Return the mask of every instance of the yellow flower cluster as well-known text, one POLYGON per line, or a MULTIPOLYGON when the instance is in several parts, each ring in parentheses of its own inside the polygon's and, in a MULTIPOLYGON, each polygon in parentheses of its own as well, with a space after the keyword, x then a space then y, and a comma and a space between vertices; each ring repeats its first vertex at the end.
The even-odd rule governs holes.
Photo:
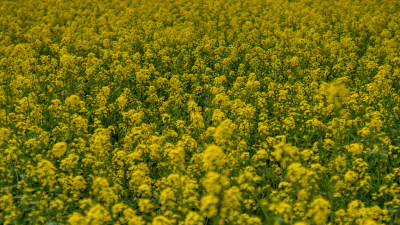
POLYGON ((35 0, 1 0, 0 7, 0 224, 120 224, 136 225, 265 224, 283 225, 366 224, 400 224, 400 2, 395 0, 313 0, 126 0, 35 0))

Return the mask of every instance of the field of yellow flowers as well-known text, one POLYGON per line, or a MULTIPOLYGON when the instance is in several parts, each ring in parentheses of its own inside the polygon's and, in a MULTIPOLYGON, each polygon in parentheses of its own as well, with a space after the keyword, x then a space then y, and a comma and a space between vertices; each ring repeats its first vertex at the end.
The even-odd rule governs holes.
POLYGON ((257 224, 306 225, 340 224, 359 225, 400 224, 400 1, 391 0, 64 0, 0 0, 0 224, 121 224, 138 225, 257 224))

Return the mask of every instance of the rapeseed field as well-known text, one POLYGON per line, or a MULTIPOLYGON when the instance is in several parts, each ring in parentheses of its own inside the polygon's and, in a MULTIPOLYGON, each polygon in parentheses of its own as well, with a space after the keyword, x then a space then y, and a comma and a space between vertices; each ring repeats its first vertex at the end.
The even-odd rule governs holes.
POLYGON ((95 224, 164 225, 237 224, 310 225, 337 224, 360 225, 400 224, 400 1, 392 0, 82 0, 0 0, 0 224, 95 224))

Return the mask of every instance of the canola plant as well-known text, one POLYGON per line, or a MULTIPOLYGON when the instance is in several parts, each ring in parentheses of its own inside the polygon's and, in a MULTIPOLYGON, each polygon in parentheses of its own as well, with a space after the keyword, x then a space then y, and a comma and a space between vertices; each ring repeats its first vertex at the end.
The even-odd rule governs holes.
POLYGON ((311 225, 336 224, 361 225, 400 224, 400 1, 390 0, 74 0, 0 0, 0 224, 127 224, 131 225, 264 224, 311 225))

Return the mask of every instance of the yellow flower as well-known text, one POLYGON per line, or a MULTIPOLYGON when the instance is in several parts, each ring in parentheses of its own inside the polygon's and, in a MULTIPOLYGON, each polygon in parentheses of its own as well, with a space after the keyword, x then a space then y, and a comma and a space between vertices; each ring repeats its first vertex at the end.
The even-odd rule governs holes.
POLYGON ((7 141, 10 135, 10 131, 6 128, 2 128, 4 127, 0 128, 0 146, 3 145, 4 142, 7 141))
POLYGON ((224 197, 222 201, 222 205, 223 209, 227 209, 228 208, 232 209, 236 209, 240 207, 241 205, 241 201, 243 200, 242 195, 239 189, 239 188, 234 186, 225 191, 224 192, 224 197))
MULTIPOLYGON (((107 204, 105 205, 109 205, 117 201, 118 197, 115 193, 113 188, 111 187, 110 187, 109 183, 106 178, 100 177, 96 177, 93 182, 92 187, 92 193, 97 197, 98 201, 107 204)), ((83 186, 84 183, 80 184, 83 186)))
POLYGON ((307 169, 302 166, 301 163, 293 163, 289 165, 288 170, 288 177, 293 181, 302 180, 300 179, 304 178, 307 173, 307 169))
POLYGON ((215 109, 213 113, 212 120, 217 126, 219 123, 225 119, 225 114, 219 109, 215 109))
POLYGON ((339 108, 343 105, 341 104, 347 102, 350 92, 349 90, 343 82, 339 80, 337 80, 330 83, 325 91, 327 98, 327 102, 333 104, 338 108, 339 108))
POLYGON ((50 210, 51 209, 62 210, 64 208, 64 204, 62 200, 58 199, 54 199, 56 200, 51 201, 49 205, 50 210))
POLYGON ((225 155, 221 148, 215 145, 209 145, 203 153, 203 164, 205 169, 208 170, 216 170, 220 168, 224 165, 225 161, 225 155))
POLYGON ((174 224, 172 220, 169 219, 164 216, 157 216, 153 219, 152 224, 153 225, 168 225, 172 224, 170 225, 174 224))
POLYGON ((201 198, 201 201, 200 210, 203 216, 207 218, 211 218, 216 215, 218 211, 217 206, 217 205, 219 202, 219 198, 214 195, 206 195, 201 198))
POLYGON ((219 174, 215 172, 208 172, 205 177, 202 183, 204 187, 209 194, 218 194, 225 188, 229 186, 229 179, 225 176, 219 174))
POLYGON ((85 224, 104 224, 109 221, 111 220, 111 216, 109 214, 108 210, 101 205, 99 204, 95 204, 97 205, 92 206, 86 214, 85 217, 85 224))
POLYGON ((13 198, 12 194, 7 194, 0 197, 0 210, 2 211, 6 209, 6 208, 11 206, 13 203, 13 198))
POLYGON ((75 95, 72 95, 70 96, 65 99, 65 105, 66 105, 72 108, 76 108, 80 103, 80 99, 79 96, 75 95))
POLYGON ((294 225, 307 225, 307 223, 305 222, 298 222, 294 223, 294 225))
POLYGON ((54 165, 54 164, 47 160, 43 160, 39 162, 37 166, 34 170, 33 173, 36 174, 39 179, 40 179, 44 186, 48 184, 51 188, 57 181, 57 177, 56 168, 54 165))
POLYGON ((77 132, 87 132, 88 126, 88 120, 76 114, 74 114, 72 120, 71 119, 71 124, 76 128, 77 132))
POLYGON ((344 180, 347 182, 351 182, 349 183, 355 182, 358 178, 359 176, 357 175, 359 174, 353 171, 349 170, 344 176, 344 180))
POLYGON ((77 212, 73 212, 71 216, 69 216, 68 221, 69 224, 74 225, 81 225, 86 223, 84 222, 86 218, 81 214, 77 212))
POLYGON ((136 211, 130 208, 126 208, 123 212, 123 214, 124 218, 128 225, 144 225, 146 224, 142 216, 140 216, 136 215, 136 211))
POLYGON ((314 199, 312 203, 311 204, 310 209, 307 214, 310 218, 311 217, 315 224, 326 224, 326 222, 330 213, 330 204, 328 201, 321 197, 317 197, 319 198, 314 199))
POLYGON ((144 197, 150 197, 152 193, 151 190, 151 186, 147 184, 143 184, 141 185, 140 185, 138 189, 138 193, 139 193, 144 197))
POLYGON ((291 144, 286 143, 283 141, 278 144, 274 145, 274 153, 273 151, 271 155, 273 155, 277 161, 281 161, 283 166, 285 166, 291 161, 299 161, 300 159, 300 154, 299 150, 296 146, 292 146, 291 144))
POLYGON ((194 112, 196 113, 191 113, 190 118, 192 123, 191 124, 192 127, 196 129, 204 129, 205 125, 204 126, 204 122, 202 114, 198 112, 194 112))
POLYGON ((364 149, 362 144, 357 143, 353 143, 348 146, 346 146, 346 148, 348 151, 349 152, 353 155, 359 155, 363 153, 363 149, 364 149))
POLYGON ((154 206, 153 205, 150 200, 151 199, 139 199, 139 204, 138 202, 140 212, 145 213, 150 213, 154 206))
POLYGON ((128 99, 127 99, 125 94, 122 94, 117 98, 116 103, 117 104, 119 109, 122 110, 123 110, 126 105, 127 105, 128 101, 128 99))
POLYGON ((227 143, 233 134, 234 130, 238 127, 231 121, 232 120, 226 119, 215 129, 214 138, 216 143, 219 144, 223 144, 227 143))
POLYGON ((77 176, 72 179, 70 183, 72 191, 73 190, 82 190, 86 188, 86 182, 84 178, 81 176, 79 175, 77 176))
POLYGON ((285 222, 288 222, 290 217, 291 217, 292 207, 291 205, 283 201, 277 201, 274 199, 276 202, 269 204, 268 208, 276 215, 278 215, 283 218, 285 222))
POLYGON ((175 207, 176 204, 175 203, 176 199, 175 194, 171 188, 167 188, 163 190, 162 190, 160 194, 161 205, 162 204, 164 206, 175 207))
POLYGON ((55 144, 52 149, 52 152, 54 156, 59 157, 63 156, 67 150, 67 144, 64 142, 59 142, 55 144))
POLYGON ((168 155, 169 155, 172 164, 179 167, 183 166, 183 165, 185 161, 185 152, 183 148, 184 147, 177 146, 179 147, 174 148, 170 150, 168 155))
POLYGON ((264 166, 268 164, 266 162, 269 157, 269 153, 264 149, 259 149, 253 156, 252 158, 255 162, 257 167, 258 166, 264 166))
POLYGON ((203 220, 201 216, 196 212, 192 211, 190 211, 186 216, 185 218, 184 225, 201 225, 203 224, 203 220))
POLYGON ((75 167, 78 164, 79 156, 74 153, 69 153, 67 157, 62 160, 61 161, 60 165, 60 169, 65 170, 71 169, 75 167))

